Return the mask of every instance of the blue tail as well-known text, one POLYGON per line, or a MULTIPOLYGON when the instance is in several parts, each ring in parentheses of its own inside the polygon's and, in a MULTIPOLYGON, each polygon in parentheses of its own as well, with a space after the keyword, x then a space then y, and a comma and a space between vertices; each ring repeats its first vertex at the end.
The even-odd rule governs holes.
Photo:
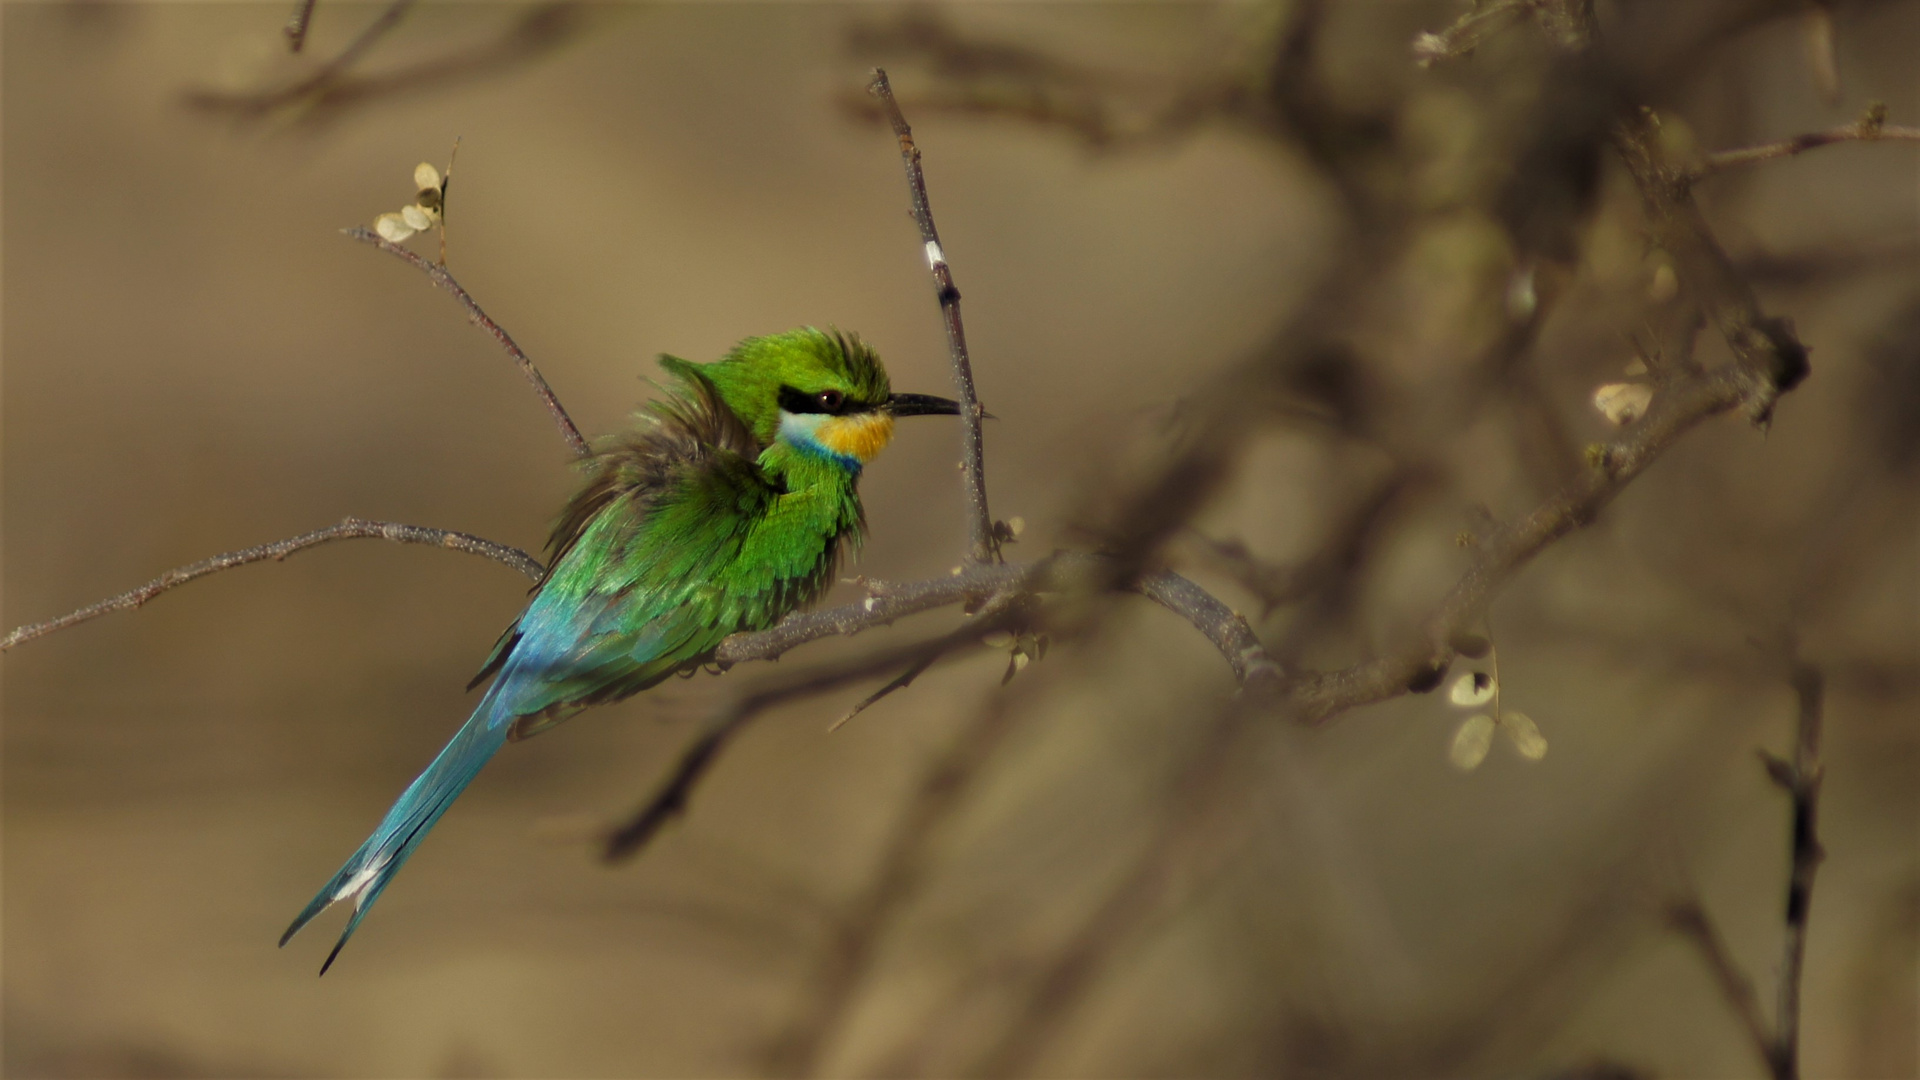
POLYGON ((409 785, 371 835, 293 921, 280 940, 281 947, 318 914, 336 902, 352 897, 355 911, 319 973, 324 975, 374 902, 431 829, 492 756, 505 744, 514 716, 508 704, 511 695, 503 692, 513 680, 510 672, 502 672, 470 718, 422 774, 409 785))

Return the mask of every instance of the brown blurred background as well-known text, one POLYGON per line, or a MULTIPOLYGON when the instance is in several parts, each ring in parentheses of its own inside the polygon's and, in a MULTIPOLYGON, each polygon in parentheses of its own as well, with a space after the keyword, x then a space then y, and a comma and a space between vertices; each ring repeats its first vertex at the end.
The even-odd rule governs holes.
MULTIPOLYGON (((586 432, 613 432, 646 394, 656 352, 711 359, 739 337, 815 322, 859 330, 883 352, 898 389, 945 391, 945 351, 890 137, 844 105, 876 61, 890 67, 916 127, 986 401, 993 509, 1026 519, 1020 554, 1083 543, 1101 493, 1164 448, 1181 399, 1262 342, 1341 242, 1331 192, 1273 132, 1222 119, 1137 147, 1094 148, 1072 130, 964 107, 903 18, 1069 63, 1066 75, 1141 105, 1266 47, 1274 13, 1246 4, 970 5, 929 14, 866 5, 712 5, 416 8, 356 71, 420 72, 328 109, 246 115, 189 105, 191 93, 278 86, 340 51, 381 9, 321 0, 305 57, 285 55, 286 5, 11 4, 4 6, 4 622, 47 618, 201 557, 359 516, 459 529, 534 549, 571 484, 563 445, 510 364, 416 272, 337 233, 410 200, 412 167, 461 146, 450 194, 449 267, 536 360, 586 432)), ((928 854, 932 877, 889 934, 822 1071, 965 1073, 1166 810, 1168 778, 1231 687, 1223 663, 1191 629, 1144 603, 998 689, 1003 655, 944 666, 827 738, 855 691, 774 714, 735 747, 680 821, 634 864, 603 866, 586 838, 642 798, 729 684, 762 671, 676 682, 504 752, 451 812, 323 981, 314 978, 336 918, 276 952, 277 934, 466 715, 463 685, 525 594, 510 570, 458 555, 360 540, 221 575, 5 656, 4 1069, 16 1076, 622 1076, 755 1074, 808 1001, 846 902, 861 891, 926 765, 982 703, 1006 694, 1021 722, 928 854)), ((1458 712, 1433 695, 1354 712, 1321 732, 1274 728, 1231 797, 1235 827, 1107 957, 1092 994, 1058 1021, 1032 1071, 1050 1075, 1542 1075, 1602 1059, 1666 1078, 1757 1075, 1757 1062, 1698 961, 1658 918, 1668 896, 1696 887, 1769 1004, 1779 955, 1787 811, 1753 760, 1756 746, 1785 750, 1793 699, 1764 645, 1789 629, 1830 679, 1824 841, 1804 993, 1808 1075, 1915 1076, 1920 860, 1916 855, 1916 419, 1920 390, 1915 147, 1844 146, 1714 180, 1702 195, 1722 242, 1814 349, 1815 372, 1764 433, 1724 416, 1688 437, 1590 528, 1556 545, 1493 608, 1506 703, 1535 717, 1552 748, 1536 765, 1502 747, 1468 775, 1445 760, 1458 712)), ((1460 70, 1415 71, 1406 45, 1459 13, 1446 3, 1345 4, 1322 48, 1338 92, 1391 109, 1425 191, 1366 363, 1430 475, 1380 533, 1343 617, 1279 611, 1259 628, 1315 664, 1344 664, 1386 646, 1466 565, 1452 541, 1480 503, 1504 518, 1536 504, 1556 479, 1533 432, 1575 448, 1607 433, 1587 398, 1625 366, 1649 274, 1631 190, 1607 163, 1561 305, 1517 370, 1533 391, 1507 399, 1468 371, 1516 256, 1470 192, 1498 157, 1498 111, 1540 77, 1522 43, 1487 48, 1460 70)), ((1841 124, 1874 99, 1915 123, 1920 4, 1838 5, 1841 102, 1820 102, 1793 4, 1674 58, 1659 104, 1711 148, 1841 124)), ((1250 447, 1198 528, 1280 562, 1309 553, 1386 470, 1380 450, 1280 422, 1250 447)), ((944 574, 962 548, 952 428, 920 421, 866 475, 870 576, 944 574)), ((1252 615, 1260 605, 1185 545, 1175 561, 1252 615)), ((863 648, 859 640, 809 647, 782 667, 863 648)))

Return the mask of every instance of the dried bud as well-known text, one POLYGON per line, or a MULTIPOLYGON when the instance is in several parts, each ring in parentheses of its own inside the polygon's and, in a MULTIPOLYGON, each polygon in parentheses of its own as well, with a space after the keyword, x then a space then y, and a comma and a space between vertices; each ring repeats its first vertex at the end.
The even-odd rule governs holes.
POLYGON ((1486 672, 1471 672, 1462 675, 1452 684, 1448 695, 1450 703, 1462 707, 1476 707, 1492 699, 1497 689, 1497 682, 1486 672))
POLYGON ((1888 113, 1888 107, 1884 101, 1874 101, 1864 110, 1858 122, 1863 135, 1869 138, 1876 138, 1884 126, 1888 113))
POLYGON ((1664 304, 1675 298, 1679 292, 1679 283, 1672 264, 1662 262, 1654 271, 1648 290, 1648 299, 1655 304, 1664 304))
POLYGON ((1598 388, 1593 397, 1593 404, 1612 424, 1623 427, 1631 424, 1644 416, 1653 396, 1653 388, 1643 383, 1609 383, 1598 388))

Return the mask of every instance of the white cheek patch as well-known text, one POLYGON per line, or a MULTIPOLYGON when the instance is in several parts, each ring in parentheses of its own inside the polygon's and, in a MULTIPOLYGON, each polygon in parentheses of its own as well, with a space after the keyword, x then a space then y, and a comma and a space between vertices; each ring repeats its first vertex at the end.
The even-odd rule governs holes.
POLYGON ((783 409, 779 412, 781 420, 778 437, 798 449, 811 453, 829 457, 857 466, 859 461, 836 451, 824 443, 821 438, 821 427, 833 417, 825 413, 792 413, 783 409))
POLYGON ((811 413, 799 414, 788 412, 783 409, 780 413, 779 437, 797 445, 826 449, 819 445, 819 430, 823 422, 828 418, 828 414, 820 413, 811 413))

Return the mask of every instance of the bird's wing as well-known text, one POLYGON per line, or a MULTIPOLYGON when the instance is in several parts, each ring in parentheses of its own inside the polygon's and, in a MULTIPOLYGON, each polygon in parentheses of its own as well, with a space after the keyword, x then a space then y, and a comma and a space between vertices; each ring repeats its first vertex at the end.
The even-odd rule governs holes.
POLYGON ((515 716, 514 739, 551 727, 585 705, 621 698, 651 685, 708 653, 741 622, 715 583, 737 559, 752 525, 778 493, 756 464, 759 447, 696 366, 685 366, 681 391, 650 406, 651 427, 595 455, 590 478, 561 515, 549 544, 553 562, 528 608, 501 639, 476 681, 511 664, 518 674, 502 706, 515 716))
POLYGON ((632 694, 709 653, 739 623, 713 582, 738 555, 754 519, 777 494, 745 451, 752 443, 703 379, 689 381, 690 393, 656 408, 656 428, 600 455, 595 475, 564 513, 553 540, 554 561, 524 613, 501 639, 480 675, 496 677, 473 714, 436 758, 405 790, 374 831, 295 919, 280 944, 333 903, 351 898, 355 911, 321 970, 325 972, 379 895, 460 793, 505 742, 557 723, 586 705, 632 694))

